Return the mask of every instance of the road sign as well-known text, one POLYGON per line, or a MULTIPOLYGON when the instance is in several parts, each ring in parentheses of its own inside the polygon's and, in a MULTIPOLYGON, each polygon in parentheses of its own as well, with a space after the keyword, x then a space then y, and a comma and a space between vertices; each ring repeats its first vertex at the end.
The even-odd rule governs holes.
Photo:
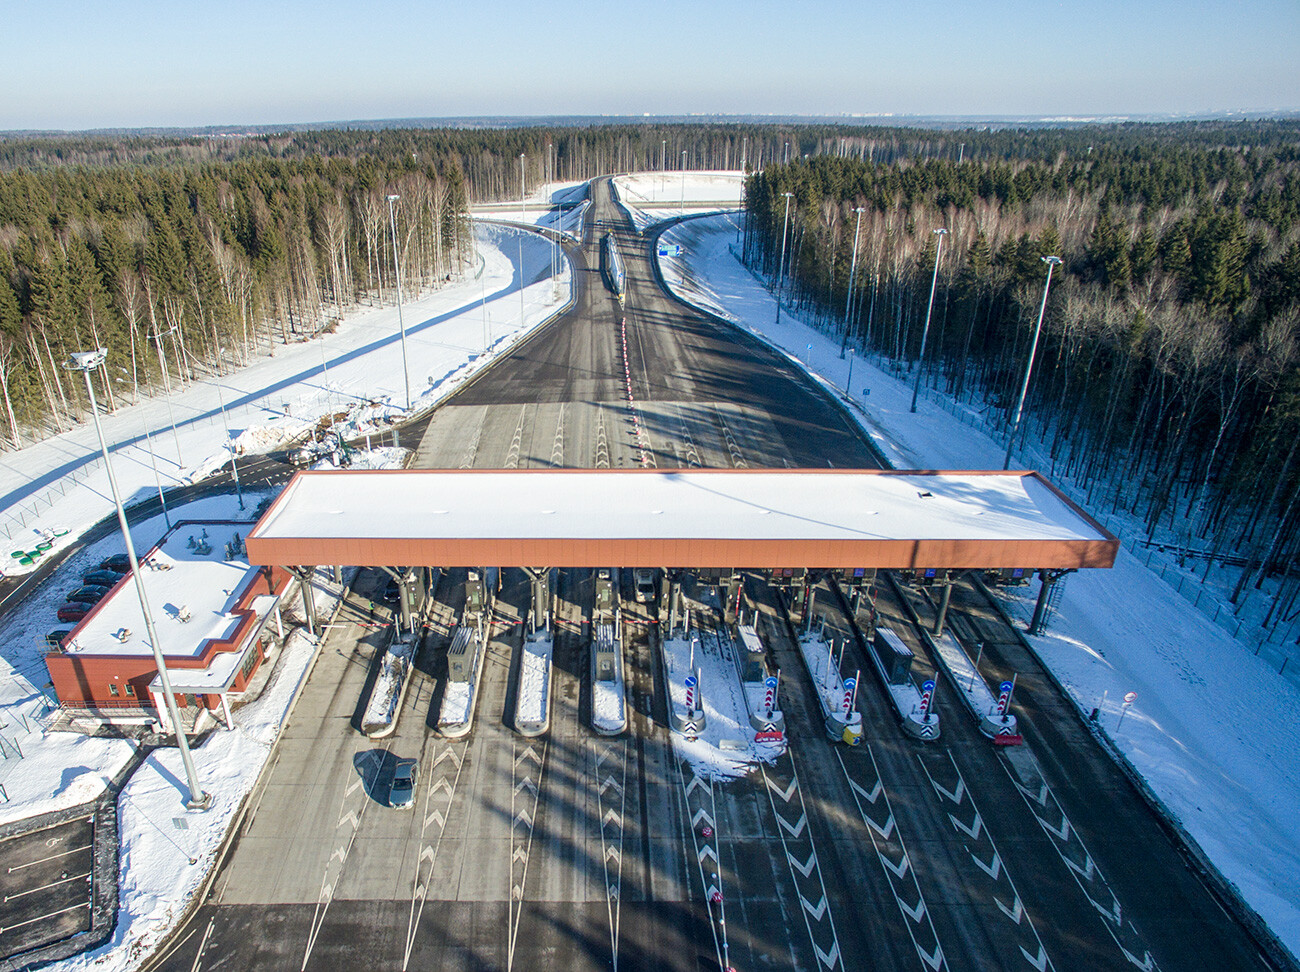
POLYGON ((1014 687, 1012 681, 1002 681, 999 687, 999 696, 997 704, 998 713, 1004 715, 1007 713, 1011 693, 1014 687))
POLYGON ((1135 702, 1137 698, 1137 693, 1130 691, 1124 697, 1124 703, 1131 704, 1135 702))
POLYGON ((844 680, 843 685, 846 691, 851 691, 856 685, 856 681, 854 677, 849 677, 844 680))
POLYGON ((675 244, 665 244, 661 243, 658 247, 658 256, 665 256, 680 257, 682 254, 682 246, 675 244))
POLYGON ((685 679, 685 685, 688 687, 695 687, 697 684, 697 678, 693 675, 688 675, 685 679))
POLYGON ((765 688, 774 689, 778 686, 778 679, 774 676, 768 676, 765 680, 765 688))
POLYGON ((923 716, 928 718, 931 701, 935 686, 935 682, 931 679, 927 679, 922 684, 922 694, 920 706, 923 716))

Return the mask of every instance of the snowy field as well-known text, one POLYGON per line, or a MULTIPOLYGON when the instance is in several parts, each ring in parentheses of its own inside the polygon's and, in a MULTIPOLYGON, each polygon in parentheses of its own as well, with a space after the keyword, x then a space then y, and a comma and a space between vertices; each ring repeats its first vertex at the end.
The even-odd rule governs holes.
POLYGON ((616 177, 613 181, 617 200, 628 214, 639 233, 656 223, 682 214, 687 208, 693 214, 715 210, 720 211, 739 208, 743 195, 743 175, 735 171, 679 171, 662 173, 642 173, 616 177))
POLYGON ((541 185, 523 201, 510 201, 471 205, 471 212, 476 217, 499 222, 559 230, 566 235, 575 239, 580 237, 583 220, 589 205, 586 182, 550 183, 541 185))
MULTIPOLYGON (((1047 635, 1030 639, 1083 712, 1100 707, 1099 727, 1138 769, 1174 816, 1294 954, 1300 952, 1300 804, 1300 691, 1203 615, 1124 548, 1112 570, 1086 570, 1070 576, 1047 635), (1138 696, 1120 725, 1123 698, 1130 690, 1138 696)), ((738 323, 798 360, 829 387, 842 393, 852 372, 853 410, 876 445, 897 468, 1000 469, 1005 445, 972 429, 924 398, 911 414, 911 386, 856 358, 840 359, 838 338, 806 326, 786 313, 776 327, 774 300, 732 253, 738 233, 734 215, 693 219, 665 234, 664 241, 684 245, 684 259, 660 259, 666 278, 682 297, 738 323)), ((1006 594, 1011 613, 1029 617, 1037 584, 1006 594)))

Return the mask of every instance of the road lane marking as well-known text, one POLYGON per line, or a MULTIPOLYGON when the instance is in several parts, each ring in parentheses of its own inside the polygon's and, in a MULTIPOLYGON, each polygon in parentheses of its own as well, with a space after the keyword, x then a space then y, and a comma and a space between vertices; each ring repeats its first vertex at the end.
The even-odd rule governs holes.
POLYGON ((12 900, 28 895, 53 888, 63 884, 88 878, 92 875, 89 871, 81 874, 61 878, 48 884, 34 887, 5 896, 3 900, 6 903, 12 900))
POLYGON ((91 902, 83 902, 43 915, 8 926, 0 926, 0 934, 6 933, 31 924, 51 918, 82 908, 91 908, 91 902))
POLYGON ((71 849, 52 855, 7 868, 10 873, 39 864, 46 863, 83 851, 92 849, 92 845, 86 845, 71 849))

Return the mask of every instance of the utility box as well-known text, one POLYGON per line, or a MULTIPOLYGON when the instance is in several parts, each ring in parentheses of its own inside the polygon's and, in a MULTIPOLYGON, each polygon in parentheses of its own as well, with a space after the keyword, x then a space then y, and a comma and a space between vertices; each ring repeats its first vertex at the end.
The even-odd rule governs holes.
POLYGON ((902 685, 909 683, 914 655, 910 648, 905 645, 894 631, 888 628, 877 627, 872 644, 888 684, 902 685))
POLYGON ((473 643, 474 633, 472 626, 462 624, 456 630, 448 651, 448 677, 451 682, 469 682, 472 676, 474 665, 473 643))
POLYGON ((477 615, 483 612, 486 601, 486 589, 482 572, 476 568, 470 568, 467 575, 466 586, 466 600, 465 609, 467 613, 477 615))
POLYGON ((606 623, 593 625, 592 632, 593 669, 595 681, 614 681, 617 673, 618 643, 616 639, 614 625, 606 623))

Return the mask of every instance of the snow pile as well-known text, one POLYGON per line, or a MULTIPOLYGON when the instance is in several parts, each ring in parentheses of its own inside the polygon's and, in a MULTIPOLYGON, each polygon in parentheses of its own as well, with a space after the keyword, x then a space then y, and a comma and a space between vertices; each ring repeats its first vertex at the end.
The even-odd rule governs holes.
POLYGON ((254 426, 241 431, 236 434, 232 429, 232 440, 236 454, 241 455, 263 454, 272 451, 288 448, 298 443, 310 433, 311 427, 308 423, 300 419, 286 418, 285 420, 272 424, 254 426))
POLYGON ((699 674, 695 705, 704 709, 705 724, 694 741, 687 738, 675 730, 670 735, 677 755, 689 761, 698 777, 721 780, 739 778, 758 762, 772 762, 784 752, 785 742, 759 742, 751 725, 741 684, 730 654, 731 647, 710 630, 700 628, 689 635, 666 638, 660 642, 671 706, 685 709, 686 691, 685 678, 692 672, 692 661, 699 674))
POLYGON ((343 468, 380 470, 385 469, 401 469, 412 451, 401 447, 377 447, 367 450, 353 450, 349 452, 345 463, 341 462, 343 458, 337 450, 328 454, 323 458, 311 464, 310 468, 314 470, 343 468))
MULTIPOLYGON (((1300 691, 1203 615, 1124 548, 1111 570, 1086 570, 1070 576, 1047 634, 1029 639, 1084 713, 1100 706, 1099 729, 1134 764, 1170 812, 1294 954, 1300 951, 1300 833, 1300 749, 1300 691), (1119 726, 1123 695, 1135 691, 1138 697, 1119 726)), ((847 388, 852 367, 851 410, 875 444, 896 468, 1000 469, 1005 447, 922 397, 916 413, 910 411, 911 385, 853 355, 839 358, 839 335, 822 333, 787 314, 774 326, 775 304, 763 284, 735 259, 736 216, 691 219, 666 233, 664 239, 685 246, 684 258, 659 258, 666 277, 680 296, 737 323, 800 362, 834 392, 847 388)), ((1013 614, 1029 617, 1037 585, 1003 592, 1013 614)))
POLYGON ((553 640, 549 631, 539 630, 525 637, 522 649, 515 717, 516 728, 525 734, 538 734, 549 724, 550 686, 552 667, 553 640))
POLYGON ((826 641, 820 627, 817 631, 801 635, 798 640, 799 650, 817 693, 824 717, 836 720, 841 731, 844 726, 861 724, 861 714, 845 704, 846 696, 851 698, 853 690, 847 690, 840 668, 840 659, 833 656, 834 645, 826 641))
POLYGON ((407 635, 388 646, 362 721, 362 731, 372 738, 389 735, 395 727, 396 716, 401 704, 409 678, 414 669, 411 663, 418 645, 418 636, 407 635))

